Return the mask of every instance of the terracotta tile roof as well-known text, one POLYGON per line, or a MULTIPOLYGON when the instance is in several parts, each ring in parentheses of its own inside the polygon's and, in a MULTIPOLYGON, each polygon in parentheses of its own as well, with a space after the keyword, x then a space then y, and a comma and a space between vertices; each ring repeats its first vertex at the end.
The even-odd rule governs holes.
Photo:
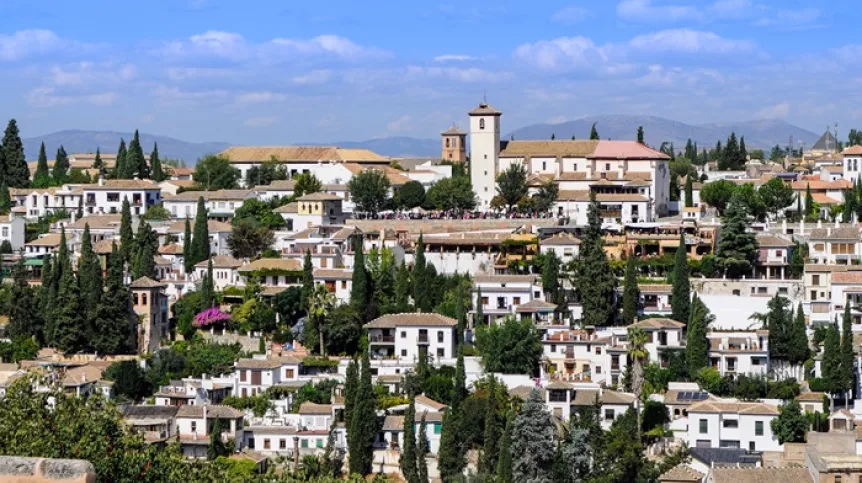
POLYGON ((379 233, 385 230, 393 230, 399 233, 408 233, 414 236, 414 240, 418 239, 420 233, 425 234, 425 238, 435 234, 472 232, 505 231, 513 232, 526 226, 538 228, 555 226, 559 224, 556 219, 460 219, 434 220, 430 219, 412 220, 368 220, 348 219, 345 225, 356 227, 365 234, 379 233))
POLYGON ((298 213, 299 203, 295 201, 281 206, 273 210, 276 213, 287 213, 289 214, 294 213, 298 213))
POLYGON ((172 265, 172 261, 166 258, 161 256, 155 255, 154 258, 154 262, 156 266, 168 266, 172 265))
POLYGON ((690 466, 686 464, 679 464, 660 476, 659 482, 689 483, 687 482, 696 483, 700 483, 706 475, 694 469, 690 466))
POLYGON ((519 305, 516 310, 517 313, 525 313, 548 312, 552 312, 557 309, 557 305, 555 304, 538 299, 534 299, 526 303, 519 305))
POLYGON ((557 140, 549 141, 509 141, 499 155, 501 158, 520 157, 571 157, 586 158, 594 153, 599 142, 592 140, 557 140))
POLYGON ((257 163, 268 161, 274 156, 280 163, 329 161, 344 162, 362 162, 387 163, 389 159, 366 149, 347 149, 335 147, 317 146, 262 146, 258 147, 248 146, 236 146, 227 149, 218 154, 234 163, 240 163, 244 162, 257 163))
POLYGON ((845 265, 834 265, 812 264, 804 264, 804 272, 841 272, 848 271, 849 266, 845 265))
MULTIPOLYGON (((647 202, 648 200, 645 196, 634 193, 596 193, 596 200, 600 202, 647 202)), ((590 192, 587 190, 574 190, 576 191, 563 190, 558 193, 557 201, 565 201, 586 202, 590 202, 590 192)))
MULTIPOLYGON (((217 233, 232 232, 232 227, 230 224, 221 222, 214 220, 208 220, 207 225, 209 234, 217 233)), ((185 219, 181 219, 172 223, 168 228, 168 232, 179 234, 184 233, 185 223, 185 219)), ((195 220, 191 218, 190 223, 191 230, 194 230, 195 220)))
POLYGON ((721 467, 715 466, 710 471, 711 476, 710 483, 777 483, 800 482, 813 482, 810 474, 806 468, 797 467, 721 467))
POLYGON ((594 159, 639 159, 662 160, 670 160, 669 156, 661 152, 639 143, 635 141, 616 141, 600 140, 592 156, 594 159))
POLYGON ((329 415, 332 414, 332 405, 326 404, 318 404, 311 402, 305 402, 301 404, 298 413, 302 414, 329 415))
MULTIPOLYGON (((237 268, 243 265, 243 262, 234 258, 230 256, 222 255, 212 257, 213 268, 237 268)), ((209 261, 205 260, 200 262, 195 265, 196 268, 207 268, 209 261)))
POLYGON ((352 235, 357 232, 358 228, 350 226, 346 226, 341 228, 333 234, 331 235, 330 239, 335 241, 340 240, 346 240, 352 235))
POLYGON ((824 193, 812 193, 812 197, 813 201, 821 205, 826 205, 839 204, 842 202, 839 200, 829 196, 824 193))
POLYGON ((538 276, 534 275, 505 275, 483 274, 478 274, 474 276, 474 283, 534 283, 538 280, 538 276))
POLYGON ((657 293, 668 294, 672 292, 672 285, 668 284, 640 284, 638 287, 641 293, 657 293))
POLYGON ((646 319, 633 324, 632 326, 644 329, 679 329, 685 327, 685 324, 666 318, 652 318, 650 319, 646 319))
POLYGON ((483 115, 487 115, 498 116, 502 114, 501 112, 496 109, 485 102, 481 102, 477 107, 470 111, 469 111, 468 115, 472 116, 483 115))
POLYGON ((827 181, 816 179, 818 180, 808 180, 796 181, 792 183, 792 188, 797 191, 806 191, 810 185, 811 190, 840 190, 852 188, 853 184, 848 181, 843 179, 834 181, 827 181))
POLYGON ((366 170, 378 170, 385 174, 392 185, 399 186, 411 181, 410 178, 403 174, 401 171, 389 166, 364 166, 353 163, 345 163, 343 166, 350 171, 353 175, 357 175, 366 170))
POLYGON ((465 135, 468 134, 459 128, 453 123, 454 124, 440 134, 443 135, 465 135))
POLYGON ((585 331, 577 329, 572 329, 566 330, 555 331, 552 335, 548 336, 545 340, 549 342, 561 342, 590 341, 588 335, 585 331))
POLYGON ((400 313, 398 314, 390 314, 379 317, 366 324, 364 328, 392 328, 408 326, 416 326, 420 327, 425 326, 456 327, 458 323, 457 320, 439 314, 429 313, 400 313))
POLYGON ((819 392, 801 392, 798 397, 799 401, 822 402, 824 397, 825 393, 819 392))
POLYGON ((587 173, 583 172, 563 172, 556 176, 555 180, 560 181, 581 181, 587 179, 587 173))
POLYGON ((832 284, 862 284, 862 271, 847 271, 845 272, 836 272, 832 274, 832 284))
POLYGON ((845 149, 842 153, 844 155, 862 155, 862 146, 858 145, 854 145, 845 149))
POLYGON ((102 377, 104 369, 89 365, 85 365, 68 369, 64 373, 62 381, 63 385, 67 387, 75 387, 90 383, 98 382, 102 377))
POLYGON ((197 182, 193 180, 189 179, 190 180, 167 180, 163 181, 160 185, 166 183, 170 184, 179 188, 190 188, 196 186, 197 182))
POLYGON ((121 214, 108 214, 106 215, 91 215, 77 219, 74 223, 70 223, 66 227, 67 230, 79 229, 83 230, 85 225, 89 225, 90 229, 109 229, 113 228, 118 229, 121 222, 121 214))
POLYGON ((756 239, 760 247, 790 247, 795 246, 793 242, 788 240, 781 237, 768 234, 761 233, 756 235, 756 239))
POLYGON ((294 191, 295 189, 296 181, 292 179, 288 180, 277 180, 273 181, 268 185, 259 185, 255 187, 255 190, 260 191, 294 191))
POLYGON ((854 226, 844 226, 825 228, 818 228, 812 229, 809 235, 809 239, 852 240, 858 241, 860 238, 860 230, 854 226))
POLYGON ((314 279, 332 280, 351 280, 353 274, 352 270, 344 269, 314 269, 313 274, 314 279))
POLYGON ((541 399, 544 400, 546 395, 546 390, 543 388, 538 388, 534 386, 518 386, 511 389, 510 388, 509 393, 512 397, 516 397, 523 400, 528 400, 533 390, 537 390, 541 399))
POLYGON ((257 193, 252 190, 218 190, 216 191, 187 191, 171 196, 165 196, 162 201, 175 202, 197 202, 201 197, 206 201, 241 201, 253 196, 257 193))
POLYGON ((421 404, 425 406, 430 407, 440 412, 448 406, 439 402, 428 397, 423 394, 421 394, 415 397, 415 401, 417 404, 421 404))
POLYGON ((158 253, 165 255, 183 255, 183 246, 177 243, 170 244, 159 247, 158 253))
POLYGON ((540 245, 545 246, 557 246, 580 245, 581 243, 580 239, 569 233, 560 232, 553 235, 552 236, 540 241, 540 245))
POLYGON ((261 258, 245 265, 239 268, 239 272, 250 272, 260 270, 274 270, 297 271, 297 272, 302 270, 302 262, 297 259, 269 258, 261 258))
POLYGON ((111 180, 106 180, 103 185, 95 184, 81 185, 81 188, 86 191, 89 190, 106 190, 139 189, 145 189, 160 190, 160 188, 157 184, 150 180, 140 180, 115 179, 111 180))
POLYGON ((689 406, 688 413, 731 413, 761 415, 778 415, 779 413, 777 406, 756 402, 726 402, 704 401, 689 406))
MULTIPOLYGON (((385 417, 382 429, 384 431, 403 431, 404 423, 404 416, 396 415, 389 415, 385 417)), ((442 422, 443 417, 442 413, 436 412, 426 412, 425 417, 426 423, 435 423, 442 422)), ((415 422, 417 425, 420 423, 421 413, 417 412, 415 422)))
POLYGON ((239 359, 236 364, 236 369, 277 369, 281 367, 281 363, 277 360, 271 359, 239 359))
POLYGON ((119 249, 119 244, 117 240, 105 239, 106 240, 101 240, 93 244, 93 249, 96 254, 108 254, 112 253, 113 245, 116 243, 119 249))
POLYGON ((146 277, 141 277, 131 283, 130 288, 154 288, 165 287, 165 284, 151 279, 152 278, 146 277))
POLYGON ((38 246, 55 247, 60 245, 61 234, 57 233, 49 233, 45 235, 30 242, 26 243, 27 246, 38 246))
POLYGON ((236 419, 241 418, 245 415, 240 411, 229 406, 219 405, 183 405, 179 407, 176 416, 178 418, 202 418, 204 414, 204 410, 206 410, 207 419, 236 419))
POLYGON ((342 199, 336 195, 331 194, 323 192, 316 192, 314 193, 308 194, 301 197, 297 198, 297 201, 338 201, 342 199))
POLYGON ((600 397, 600 402, 603 404, 618 404, 629 405, 633 404, 636 398, 633 394, 615 391, 608 390, 604 390, 600 397))

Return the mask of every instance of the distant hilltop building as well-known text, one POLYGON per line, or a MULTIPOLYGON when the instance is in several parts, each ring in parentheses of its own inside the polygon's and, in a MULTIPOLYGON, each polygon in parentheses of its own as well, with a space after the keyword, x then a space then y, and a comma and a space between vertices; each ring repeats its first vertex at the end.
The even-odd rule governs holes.
POLYGON ((670 176, 668 166, 669 156, 635 141, 585 140, 500 140, 502 112, 483 102, 469 112, 470 156, 470 175, 480 210, 488 210, 496 194, 496 177, 512 165, 522 163, 526 169, 531 189, 551 179, 559 185, 558 200, 554 207, 555 215, 569 218, 576 224, 586 220, 586 209, 591 191, 596 193, 604 220, 629 223, 638 222, 652 222, 656 217, 668 215, 670 176))
POLYGON ((809 155, 824 155, 837 152, 839 149, 839 142, 831 131, 827 129, 824 133, 811 147, 809 151, 809 155))

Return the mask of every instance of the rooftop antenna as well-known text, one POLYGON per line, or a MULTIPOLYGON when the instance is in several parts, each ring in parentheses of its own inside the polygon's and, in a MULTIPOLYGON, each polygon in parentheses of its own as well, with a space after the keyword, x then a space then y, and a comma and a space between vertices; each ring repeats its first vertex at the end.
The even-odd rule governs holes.
POLYGON ((487 104, 487 94, 486 90, 483 90, 483 103, 487 104))

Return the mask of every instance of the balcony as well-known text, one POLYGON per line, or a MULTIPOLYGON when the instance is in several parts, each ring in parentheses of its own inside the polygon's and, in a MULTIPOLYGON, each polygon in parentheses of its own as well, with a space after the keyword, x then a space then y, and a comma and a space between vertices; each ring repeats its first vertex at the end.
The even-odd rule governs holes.
POLYGON ((429 344, 429 339, 427 334, 420 334, 418 337, 417 343, 426 345, 429 344))
POLYGON ((370 335, 369 338, 369 342, 372 343, 391 344, 395 342, 395 335, 370 335))

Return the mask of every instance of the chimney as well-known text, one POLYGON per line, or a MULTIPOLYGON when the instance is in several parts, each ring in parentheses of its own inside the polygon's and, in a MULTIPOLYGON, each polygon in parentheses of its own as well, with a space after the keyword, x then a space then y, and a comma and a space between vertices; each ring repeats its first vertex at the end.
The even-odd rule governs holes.
POLYGON ((98 186, 104 186, 105 182, 105 181, 104 177, 100 175, 98 179, 98 186))
POLYGON ((839 228, 840 227, 839 218, 836 217, 835 222, 835 228, 839 228))
POLYGON ((831 234, 831 227, 827 227, 827 236, 828 238, 831 234))
POLYGON ((822 220, 820 219, 818 219, 817 224, 817 228, 822 228, 822 220))
POLYGON ((786 219, 783 219, 782 222, 782 233, 785 234, 787 233, 787 223, 786 219))

